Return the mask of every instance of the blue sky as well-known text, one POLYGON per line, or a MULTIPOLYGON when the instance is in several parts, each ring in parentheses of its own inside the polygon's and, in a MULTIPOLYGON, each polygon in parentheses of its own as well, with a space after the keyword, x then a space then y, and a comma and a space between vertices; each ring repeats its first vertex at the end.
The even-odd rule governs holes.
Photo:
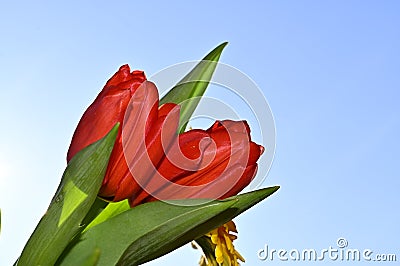
MULTIPOLYGON (((72 134, 80 117, 107 80, 122 64, 129 63, 132 68, 144 70, 149 76, 168 66, 185 61, 199 59, 221 42, 230 41, 220 60, 239 69, 251 77, 262 90, 269 103, 275 118, 277 134, 276 155, 271 171, 262 186, 282 185, 277 193, 238 218, 239 239, 235 244, 247 260, 246 265, 265 265, 272 262, 258 260, 257 251, 266 245, 276 249, 322 249, 336 246, 338 237, 346 238, 350 248, 370 249, 377 253, 395 253, 400 261, 398 195, 399 180, 400 120, 399 94, 400 84, 400 3, 396 1, 344 1, 203 1, 196 3, 161 1, 117 1, 66 2, 24 1, 2 2, 0 10, 0 78, 0 121, 2 128, 0 135, 0 207, 2 211, 2 231, 0 237, 0 265, 9 265, 14 262, 49 203, 66 165, 65 157, 72 134)), ((197 265, 199 253, 187 246, 148 265, 197 265)), ((274 265, 300 265, 308 262, 284 262, 273 260, 274 265)), ((333 262, 326 260, 315 264, 349 264, 353 262, 333 262)))

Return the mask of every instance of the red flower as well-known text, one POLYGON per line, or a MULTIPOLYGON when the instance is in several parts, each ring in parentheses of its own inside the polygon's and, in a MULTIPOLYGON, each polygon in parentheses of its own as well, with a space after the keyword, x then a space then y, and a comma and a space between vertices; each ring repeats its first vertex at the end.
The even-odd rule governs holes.
POLYGON ((250 129, 245 121, 216 121, 208 130, 191 130, 179 135, 179 145, 175 142, 157 167, 157 171, 144 186, 140 181, 144 189, 139 195, 135 195, 131 199, 132 206, 148 201, 189 198, 208 198, 212 199, 229 197, 237 194, 250 183, 257 171, 257 161, 263 152, 264 148, 250 140, 250 129))
POLYGON ((225 198, 237 194, 250 183, 257 170, 257 161, 263 151, 263 147, 251 141, 250 136, 250 129, 245 121, 218 121, 207 130, 192 130, 176 136, 179 119, 179 105, 170 103, 159 106, 157 89, 154 84, 146 80, 144 73, 136 70, 131 73, 128 65, 124 65, 107 83, 95 100, 84 113, 74 133, 67 157, 67 162, 81 149, 105 136, 117 122, 122 123, 110 158, 99 196, 115 201, 129 198, 132 206, 148 201, 184 198, 225 198))
MULTIPOLYGON (((140 188, 130 172, 124 156, 122 142, 122 129, 124 126, 124 117, 132 97, 135 96, 136 101, 140 103, 141 114, 130 120, 134 124, 143 128, 145 132, 148 152, 151 153, 152 161, 155 165, 163 156, 162 148, 160 141, 161 129, 166 121, 167 115, 170 114, 171 125, 176 124, 175 128, 170 129, 171 138, 174 136, 179 118, 179 107, 174 104, 165 104, 158 108, 158 93, 154 84, 147 81, 143 71, 134 71, 131 73, 128 65, 123 65, 119 70, 106 84, 95 100, 88 108, 83 115, 74 133, 67 156, 67 162, 80 150, 105 136, 117 122, 120 122, 120 127, 114 147, 110 157, 107 169, 99 195, 102 197, 115 201, 119 201, 128 198, 139 191, 140 188)), ((141 146, 142 150, 136 151, 139 153, 145 153, 145 148, 141 146)))

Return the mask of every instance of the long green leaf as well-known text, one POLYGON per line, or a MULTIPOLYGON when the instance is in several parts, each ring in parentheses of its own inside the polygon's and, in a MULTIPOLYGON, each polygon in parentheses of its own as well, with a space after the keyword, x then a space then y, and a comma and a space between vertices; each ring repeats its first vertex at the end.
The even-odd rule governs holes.
POLYGON ((278 188, 269 188, 224 200, 204 203, 204 200, 192 200, 175 201, 174 206, 160 201, 143 204, 123 212, 109 219, 90 228, 82 234, 80 239, 62 261, 61 265, 77 265, 76 257, 89 256, 93 249, 97 248, 101 251, 97 265, 137 265, 161 256, 197 238, 229 220, 241 212, 275 192, 278 188))
POLYGON ((180 236, 175 239, 162 239, 165 241, 161 241, 157 238, 163 237, 161 235, 149 234, 146 235, 141 239, 132 243, 130 247, 126 250, 120 260, 118 265, 136 265, 144 263, 164 255, 189 242, 200 237, 227 222, 268 197, 278 190, 280 186, 276 186, 258 190, 232 197, 222 201, 213 201, 213 203, 222 204, 226 201, 232 202, 233 200, 234 203, 223 211, 214 216, 210 219, 205 219, 198 221, 199 223, 194 227, 184 233, 182 230, 176 229, 172 225, 170 229, 172 234, 180 236), (142 249, 142 247, 147 247, 147 249, 142 249))
POLYGON ((101 185, 112 149, 118 132, 119 124, 117 124, 104 138, 92 144, 76 154, 69 163, 63 175, 62 180, 56 193, 52 200, 46 213, 42 218, 26 245, 18 261, 18 266, 31 265, 53 265, 75 234, 80 232, 82 224, 81 224, 94 202, 101 185))
POLYGON ((169 103, 167 102, 174 103, 181 105, 180 120, 179 129, 180 127, 180 133, 184 131, 187 123, 196 108, 208 85, 211 79, 216 67, 221 54, 224 48, 227 44, 227 41, 218 46, 208 54, 180 81, 160 100, 160 104, 169 103))
MULTIPOLYGON (((234 201, 227 201, 222 204, 209 204, 192 207, 186 207, 177 205, 173 205, 158 201, 140 205, 111 218, 106 221, 91 228, 87 232, 83 233, 79 242, 74 246, 61 263, 61 265, 76 265, 76 258, 95 248, 99 248, 101 253, 98 265, 115 265, 123 253, 129 246, 133 242, 147 239, 143 236, 150 234, 155 234, 159 237, 158 241, 170 241, 171 237, 170 233, 179 230, 187 231, 194 227, 203 219, 208 219, 221 212, 234 203, 234 201)), ((204 202, 204 200, 192 200, 192 204, 204 202)), ((172 238, 176 238, 175 234, 172 238)), ((143 246, 144 250, 147 247, 143 246)))

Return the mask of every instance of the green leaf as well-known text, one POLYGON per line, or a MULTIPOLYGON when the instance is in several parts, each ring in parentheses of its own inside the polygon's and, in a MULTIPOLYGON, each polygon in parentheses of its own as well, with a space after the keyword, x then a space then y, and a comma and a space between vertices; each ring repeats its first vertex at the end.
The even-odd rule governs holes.
POLYGON ((123 200, 125 201, 115 202, 110 202, 107 206, 90 224, 85 228, 84 232, 91 228, 92 227, 101 223, 121 213, 130 209, 131 209, 128 200, 123 200))
MULTIPOLYGON (((158 201, 140 205, 117 215, 100 224, 89 229, 81 236, 80 240, 71 250, 60 265, 76 265, 76 257, 83 254, 96 247, 100 249, 101 253, 98 265, 115 265, 123 253, 129 246, 133 242, 146 239, 146 235, 154 235, 158 237, 159 242, 176 238, 175 231, 180 230, 187 231, 194 227, 203 219, 208 219, 221 212, 234 203, 234 201, 228 201, 221 204, 209 204, 191 207, 186 207, 178 205, 173 205, 158 201)), ((203 200, 191 200, 192 204, 205 202, 203 200)), ((142 249, 147 249, 144 245, 142 249)), ((177 204, 181 203, 176 201, 177 204)))
MULTIPOLYGON (((70 265, 73 266, 94 266, 98 265, 98 261, 101 253, 99 248, 94 247, 92 250, 87 250, 87 252, 79 254, 74 258, 75 260, 74 264, 70 265)), ((57 262, 56 265, 58 265, 57 262)))
POLYGON ((179 128, 181 133, 185 131, 186 125, 197 106, 207 87, 211 79, 216 67, 221 54, 224 48, 227 44, 227 41, 218 46, 208 54, 180 81, 160 100, 160 104, 169 103, 175 103, 181 105, 180 119, 179 128))
POLYGON ((150 236, 142 240, 137 241, 129 247, 121 258, 119 265, 132 265, 141 264, 159 257, 172 251, 177 248, 198 238, 229 221, 250 208, 268 197, 278 190, 280 186, 275 186, 254 191, 229 198, 224 200, 214 201, 209 204, 218 203, 222 203, 228 201, 234 203, 222 212, 207 220, 201 220, 199 224, 191 230, 181 234, 179 238, 172 242, 168 239, 164 242, 162 248, 157 248, 157 238, 149 238, 150 236), (141 245, 145 245, 152 246, 150 245, 156 246, 153 250, 149 250, 149 253, 144 253, 139 256, 135 251, 137 248, 141 252, 141 245))
POLYGON ((195 199, 174 201, 174 205, 158 201, 144 204, 134 207, 90 228, 82 234, 80 240, 70 251, 60 265, 76 265, 76 257, 83 256, 95 248, 99 248, 101 252, 98 265, 138 265, 161 256, 207 233, 211 230, 230 220, 234 217, 275 192, 279 187, 273 187, 241 195, 224 200, 207 201, 195 199))
POLYGON ((55 195, 52 200, 46 213, 42 218, 26 245, 18 261, 17 265, 54 265, 57 259, 74 236, 79 233, 83 225, 81 224, 95 201, 103 179, 111 152, 118 132, 119 124, 117 124, 104 138, 83 149, 74 156, 68 165, 64 173, 60 184, 55 195))

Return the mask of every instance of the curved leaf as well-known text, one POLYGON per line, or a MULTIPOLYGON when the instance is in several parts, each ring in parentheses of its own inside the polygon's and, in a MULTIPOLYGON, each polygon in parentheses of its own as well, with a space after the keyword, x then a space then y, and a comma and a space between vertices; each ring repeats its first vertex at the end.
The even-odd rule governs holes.
POLYGON ((134 207, 90 228, 82 234, 78 242, 65 257, 60 265, 77 265, 76 257, 84 256, 97 247, 101 252, 98 265, 138 265, 163 255, 181 246, 219 226, 250 207, 275 192, 279 188, 273 187, 241 195, 224 200, 207 202, 195 199, 178 201, 174 201, 174 205, 158 201, 144 204, 134 207))
POLYGON ((58 189, 50 204, 46 213, 42 218, 26 245, 16 265, 53 265, 71 240, 81 229, 81 224, 94 202, 101 185, 112 149, 118 132, 119 124, 117 124, 104 138, 92 144, 79 152, 72 158, 65 171, 58 189))
POLYGON ((134 242, 124 253, 119 262, 118 265, 136 265, 144 263, 164 255, 185 244, 206 234, 212 230, 222 225, 268 197, 278 190, 280 186, 275 186, 254 191, 229 198, 224 200, 214 201, 209 204, 222 204, 227 201, 232 202, 233 200, 233 205, 230 206, 210 219, 206 220, 202 220, 194 228, 183 233, 173 232, 180 236, 172 241, 168 238, 161 242, 158 238, 163 236, 147 235, 139 240, 134 242), (143 246, 148 248, 146 249, 142 249, 143 246))
MULTIPOLYGON (((101 254, 97 265, 115 265, 122 255, 132 242, 145 240, 144 245, 147 245, 149 238, 144 236, 156 236, 158 242, 169 242, 179 236, 181 231, 185 232, 194 228, 198 225, 201 220, 208 219, 223 211, 234 203, 234 201, 228 201, 221 204, 206 204, 188 207, 176 205, 173 205, 158 201, 140 205, 111 218, 106 221, 91 228, 81 235, 79 242, 74 246, 61 263, 61 265, 76 265, 76 257, 86 253, 94 248, 100 248, 101 254)), ((191 204, 204 202, 204 200, 191 200, 191 204)), ((147 246, 141 246, 145 251, 147 246)), ((151 253, 155 250, 149 250, 151 253)))
POLYGON ((181 134, 185 129, 186 125, 197 106, 209 83, 216 68, 218 61, 223 50, 227 44, 225 41, 214 49, 208 54, 181 80, 160 100, 160 105, 169 102, 181 105, 179 129, 181 134))

